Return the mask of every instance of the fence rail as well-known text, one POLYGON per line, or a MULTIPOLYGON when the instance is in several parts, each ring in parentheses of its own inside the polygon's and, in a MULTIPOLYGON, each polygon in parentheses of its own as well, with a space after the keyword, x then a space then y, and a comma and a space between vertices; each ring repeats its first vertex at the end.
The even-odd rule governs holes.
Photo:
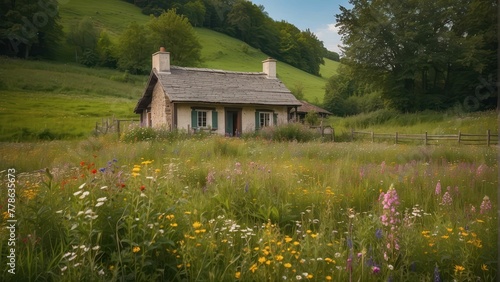
POLYGON ((472 145, 497 145, 499 138, 498 134, 491 134, 491 131, 488 129, 485 134, 469 134, 458 132, 458 134, 447 134, 431 135, 426 132, 422 134, 401 134, 397 132, 393 133, 376 133, 372 131, 370 132, 355 131, 351 128, 351 141, 361 138, 363 139, 370 138, 373 143, 376 140, 394 140, 395 144, 407 141, 422 141, 424 145, 437 144, 441 141, 455 141, 459 144, 472 145))
POLYGON ((139 120, 129 119, 117 119, 114 117, 110 118, 107 118, 100 121, 96 122, 95 129, 95 134, 98 135, 106 134, 111 133, 117 133, 119 136, 123 130, 128 126, 132 124, 140 122, 139 120))

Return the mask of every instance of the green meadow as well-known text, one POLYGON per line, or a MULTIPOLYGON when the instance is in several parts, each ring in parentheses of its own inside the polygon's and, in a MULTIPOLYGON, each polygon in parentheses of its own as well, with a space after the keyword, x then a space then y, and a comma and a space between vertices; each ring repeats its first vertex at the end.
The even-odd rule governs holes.
MULTIPOLYGON (((92 133, 96 123, 107 117, 136 119, 133 109, 145 86, 148 77, 125 74, 115 70, 83 67, 73 62, 73 49, 62 43, 52 61, 31 61, 0 58, 0 191, 0 245, 1 281, 496 281, 498 277, 498 146, 394 144, 390 142, 346 142, 351 128, 362 131, 442 134, 498 132, 498 114, 494 112, 466 113, 457 108, 446 111, 406 114, 385 110, 345 118, 333 117, 322 123, 335 127, 337 142, 327 142, 296 124, 241 138, 160 132, 161 138, 143 136, 149 131, 130 131, 120 137, 114 134, 96 136, 92 133), (279 141, 270 141, 265 134, 283 134, 279 141)), ((115 39, 130 21, 145 23, 148 19, 133 5, 117 0, 61 1, 60 12, 65 29, 85 16, 92 17, 96 26, 106 29, 115 39)), ((242 71, 260 71, 266 55, 228 36, 205 29, 196 29, 203 46, 201 67, 242 71)), ((290 88, 303 87, 305 98, 312 102, 322 101, 326 79, 337 71, 338 63, 326 59, 319 78, 309 75, 283 63, 278 62, 278 77, 290 88)))
POLYGON ((0 251, 4 266, 0 275, 2 281, 337 281, 495 281, 498 276, 498 230, 497 226, 498 148, 482 146, 426 146, 361 143, 277 142, 255 139, 237 139, 214 136, 202 137, 193 136, 167 141, 120 142, 117 137, 107 136, 82 140, 27 143, 4 143, 0 148, 0 172, 2 193, 0 197, 3 221, 0 231, 0 251), (3 262, 14 253, 10 266, 3 262))

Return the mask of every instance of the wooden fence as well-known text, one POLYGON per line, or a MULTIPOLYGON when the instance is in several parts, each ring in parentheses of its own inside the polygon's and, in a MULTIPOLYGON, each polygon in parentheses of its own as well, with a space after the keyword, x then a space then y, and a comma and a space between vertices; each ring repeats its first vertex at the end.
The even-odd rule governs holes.
POLYGON ((317 130, 321 135, 323 138, 328 139, 333 142, 335 141, 335 132, 333 127, 329 126, 312 126, 309 128, 317 130))
POLYGON ((490 130, 488 129, 485 134, 466 134, 459 131, 458 134, 451 134, 431 135, 426 132, 423 134, 402 134, 397 132, 393 133, 385 133, 365 132, 351 130, 351 141, 361 138, 363 139, 370 138, 373 143, 376 140, 394 140, 395 144, 406 142, 418 141, 423 143, 425 145, 439 144, 443 142, 455 142, 456 144, 475 145, 497 145, 499 139, 497 134, 492 135, 490 130))
POLYGON ((119 135, 120 135, 122 131, 129 127, 130 125, 135 124, 140 122, 139 120, 129 119, 116 119, 114 117, 110 118, 103 119, 99 122, 96 122, 95 129, 95 134, 97 135, 101 135, 111 133, 115 133, 119 135))

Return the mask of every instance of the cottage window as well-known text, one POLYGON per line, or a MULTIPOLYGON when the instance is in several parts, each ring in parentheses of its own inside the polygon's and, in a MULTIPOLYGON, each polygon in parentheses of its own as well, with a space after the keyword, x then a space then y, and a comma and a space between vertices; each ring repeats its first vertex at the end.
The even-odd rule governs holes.
POLYGON ((271 125, 271 113, 267 112, 261 112, 260 115, 260 128, 266 127, 271 125))
POLYGON ((198 109, 197 114, 197 127, 200 128, 200 127, 203 128, 207 127, 207 111, 199 111, 198 109))

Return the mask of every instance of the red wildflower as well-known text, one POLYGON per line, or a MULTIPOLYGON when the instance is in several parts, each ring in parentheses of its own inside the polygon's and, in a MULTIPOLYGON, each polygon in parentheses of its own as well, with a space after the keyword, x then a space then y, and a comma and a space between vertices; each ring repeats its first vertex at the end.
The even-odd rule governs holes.
POLYGON ((144 191, 145 190, 145 186, 143 184, 140 188, 141 191, 144 191))
POLYGON ((93 173, 91 174, 96 174, 97 173, 97 169, 93 169, 91 172, 93 173))
POLYGON ((80 167, 81 165, 82 167, 85 166, 85 162, 83 161, 81 161, 80 163, 80 167))

